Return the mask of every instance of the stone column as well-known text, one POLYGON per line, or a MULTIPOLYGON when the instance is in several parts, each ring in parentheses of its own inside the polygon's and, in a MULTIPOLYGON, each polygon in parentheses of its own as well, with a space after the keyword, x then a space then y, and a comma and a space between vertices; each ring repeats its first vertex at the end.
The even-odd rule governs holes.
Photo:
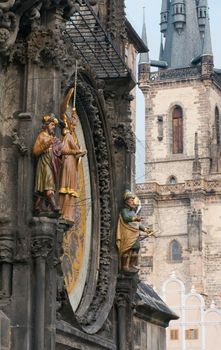
POLYGON ((133 306, 138 282, 138 278, 137 273, 133 273, 125 272, 126 273, 119 274, 117 284, 116 303, 118 314, 118 350, 134 350, 134 327, 133 310, 133 306))
POLYGON ((126 327, 126 299, 124 294, 119 294, 117 297, 116 302, 117 306, 118 318, 118 349, 121 350, 127 350, 127 339, 126 334, 127 336, 126 327))
MULTIPOLYGON (((56 220, 44 217, 40 218, 35 217, 32 222, 34 227, 32 234, 31 248, 34 261, 35 284, 34 293, 34 350, 43 350, 49 347, 45 342, 46 330, 46 303, 56 304, 56 301, 50 300, 50 293, 48 293, 47 286, 46 276, 47 272, 46 265, 48 269, 49 264, 46 264, 51 256, 54 247, 54 243, 56 231, 56 220)), ((51 286, 52 288, 56 288, 56 286, 51 286)), ((51 345, 49 349, 52 349, 51 345)))
POLYGON ((0 258, 1 272, 0 295, 0 299, 10 298, 12 293, 12 281, 13 261, 14 257, 15 237, 15 229, 10 225, 10 221, 8 218, 0 217, 0 258))

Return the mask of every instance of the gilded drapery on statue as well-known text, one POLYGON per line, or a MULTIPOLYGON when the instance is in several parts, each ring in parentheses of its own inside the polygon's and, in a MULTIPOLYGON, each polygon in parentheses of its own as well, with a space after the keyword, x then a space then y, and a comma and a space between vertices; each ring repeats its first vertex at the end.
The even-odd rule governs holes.
POLYGON ((56 204, 55 197, 55 192, 57 188, 58 182, 58 176, 59 172, 61 151, 63 146, 60 140, 54 134, 56 125, 58 124, 58 119, 52 114, 46 115, 42 118, 42 128, 37 137, 33 149, 33 154, 38 157, 36 173, 35 191, 37 198, 35 204, 35 212, 39 214, 46 211, 58 212, 59 210, 56 204))
POLYGON ((72 223, 75 221, 75 199, 79 197, 78 188, 78 168, 81 157, 85 155, 87 151, 82 151, 78 143, 77 137, 75 132, 78 116, 75 107, 71 109, 71 115, 69 118, 67 112, 69 102, 73 94, 74 90, 73 88, 69 90, 62 107, 62 112, 63 112, 61 117, 64 122, 65 128, 64 126, 63 132, 62 143, 63 145, 61 153, 62 153, 62 162, 60 175, 59 194, 59 204, 63 219, 72 223))
POLYGON ((146 232, 146 237, 154 234, 150 228, 145 228, 140 222, 142 218, 138 215, 139 211, 138 206, 137 197, 130 192, 131 191, 126 191, 124 195, 124 205, 119 216, 117 231, 117 245, 119 253, 120 259, 120 268, 125 271, 132 272, 137 272, 138 270, 137 263, 138 265, 138 255, 140 248, 140 231, 146 232))
POLYGON ((71 109, 71 115, 68 117, 68 110, 71 98, 75 90, 72 87, 68 92, 61 108, 61 119, 60 124, 53 114, 45 115, 42 119, 42 128, 37 137, 33 149, 33 154, 38 158, 37 162, 35 188, 35 194, 37 198, 35 204, 35 213, 39 215, 47 215, 51 212, 55 213, 70 224, 74 224, 75 208, 75 199, 79 197, 78 188, 78 171, 79 163, 86 152, 80 148, 75 131, 78 117, 75 107, 71 109), (62 128, 62 135, 60 139, 55 136, 55 127, 59 124, 62 128), (56 205, 55 192, 59 192, 59 207, 56 205))

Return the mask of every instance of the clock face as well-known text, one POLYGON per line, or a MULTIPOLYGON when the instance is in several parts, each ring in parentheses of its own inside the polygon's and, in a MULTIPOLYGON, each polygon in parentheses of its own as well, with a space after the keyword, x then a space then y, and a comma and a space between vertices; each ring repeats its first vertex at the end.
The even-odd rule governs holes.
MULTIPOLYGON (((89 167, 87 155, 79 159, 77 169, 77 190, 79 197, 74 199, 73 205, 74 209, 74 223, 65 234, 63 240, 63 254, 61 258, 61 263, 65 281, 66 288, 73 311, 75 312, 80 304, 86 281, 88 269, 88 265, 90 256, 91 234, 92 220, 91 189, 89 167)), ((81 149, 86 150, 86 147, 82 128, 78 119, 75 137, 76 137, 81 149)))

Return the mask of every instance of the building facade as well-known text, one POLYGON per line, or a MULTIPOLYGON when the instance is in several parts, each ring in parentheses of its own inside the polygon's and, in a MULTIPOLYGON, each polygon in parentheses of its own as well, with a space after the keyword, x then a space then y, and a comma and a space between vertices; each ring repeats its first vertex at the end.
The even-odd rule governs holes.
MULTIPOLYGON (((141 278, 156 287, 159 294, 163 293, 163 287, 173 271, 184 286, 187 294, 194 290, 202 297, 206 308, 214 307, 221 308, 221 296, 220 292, 221 278, 220 270, 221 254, 221 218, 219 213, 221 205, 220 129, 221 93, 220 71, 214 68, 207 0, 168 1, 162 2, 161 17, 161 25, 162 39, 159 60, 152 60, 141 55, 139 67, 139 84, 145 98, 145 183, 137 185, 138 194, 142 201, 143 216, 154 229, 156 236, 143 243, 141 262, 141 278), (151 66, 158 67, 158 70, 151 70, 151 66)), ((169 342, 168 349, 212 349, 205 343, 188 342, 187 332, 185 340, 179 347, 175 341, 169 342)), ((169 304, 171 308, 174 301, 170 299, 169 304)), ((181 312, 177 313, 182 318, 181 312)))

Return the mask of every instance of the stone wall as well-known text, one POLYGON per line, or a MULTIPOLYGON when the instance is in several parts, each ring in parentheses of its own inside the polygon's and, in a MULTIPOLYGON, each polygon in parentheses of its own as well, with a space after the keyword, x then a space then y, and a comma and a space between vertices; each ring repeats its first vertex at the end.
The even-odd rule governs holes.
POLYGON ((146 181, 156 181, 160 183, 166 183, 171 175, 175 175, 180 183, 192 177, 192 161, 194 157, 194 152, 195 132, 198 132, 199 152, 199 157, 202 158, 202 174, 207 175, 209 172, 210 161, 209 163, 211 137, 214 124, 215 106, 221 108, 220 98, 221 92, 216 86, 207 81, 203 82, 198 79, 191 79, 184 81, 176 81, 156 83, 151 83, 151 87, 148 93, 145 93, 146 113, 146 132, 145 139, 147 140, 146 147, 146 181), (175 105, 181 106, 183 110, 183 115, 184 149, 183 154, 172 154, 172 110, 175 105), (163 134, 159 138, 159 117, 162 121, 163 134))
POLYGON ((146 171, 146 184, 138 185, 138 195, 142 200, 142 215, 147 225, 152 226, 157 237, 150 238, 142 243, 141 258, 141 278, 156 287, 159 293, 168 275, 173 271, 185 282, 185 286, 190 289, 194 285, 203 296, 208 307, 214 299, 217 306, 221 308, 220 283, 220 275, 219 266, 221 261, 220 250, 221 239, 219 234, 221 225, 219 212, 221 208, 221 194, 219 186, 221 178, 220 157, 220 150, 216 143, 216 136, 214 132, 215 122, 215 108, 221 109, 221 86, 210 79, 202 80, 199 74, 188 78, 171 78, 161 79, 159 75, 165 73, 160 71, 155 75, 151 73, 152 81, 147 82, 141 81, 141 88, 144 94, 146 106, 146 171), (172 154, 172 110, 175 105, 181 106, 183 110, 183 138, 184 150, 182 154, 172 154), (193 172, 193 161, 197 158, 201 166, 201 174, 198 174, 199 178, 217 182, 218 184, 207 190, 200 181, 194 190, 197 181, 193 172), (171 261, 171 244, 175 240, 180 248, 180 259, 171 261), (196 131, 198 135, 197 152, 195 135, 196 131), (170 183, 172 175, 176 183, 170 183), (192 185, 188 188, 188 184, 192 181, 192 185))
POLYGON ((146 322, 139 319, 135 317, 134 320, 135 345, 134 350, 164 350, 166 349, 166 345, 165 330, 163 327, 155 325, 147 324, 146 322))

